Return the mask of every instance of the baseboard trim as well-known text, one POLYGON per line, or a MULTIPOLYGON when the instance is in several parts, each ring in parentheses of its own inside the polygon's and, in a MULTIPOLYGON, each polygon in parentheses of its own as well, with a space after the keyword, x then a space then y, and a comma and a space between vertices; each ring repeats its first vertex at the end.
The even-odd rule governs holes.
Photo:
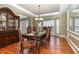
POLYGON ((61 37, 64 37, 64 35, 54 34, 53 35, 61 37))
POLYGON ((59 35, 59 37, 66 37, 63 35, 59 35))
POLYGON ((78 54, 77 50, 78 51, 79 50, 72 41, 68 38, 64 37, 73 51, 74 51, 75 54, 78 54))

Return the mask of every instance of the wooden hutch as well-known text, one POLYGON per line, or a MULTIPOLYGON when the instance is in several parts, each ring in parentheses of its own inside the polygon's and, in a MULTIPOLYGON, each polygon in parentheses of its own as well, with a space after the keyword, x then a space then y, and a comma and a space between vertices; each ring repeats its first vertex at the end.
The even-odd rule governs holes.
POLYGON ((9 8, 5 7, 3 8, 1 8, 0 11, 0 47, 8 46, 9 45, 19 41, 19 38, 17 29, 20 28, 20 18, 19 20, 20 17, 15 15, 9 8))
POLYGON ((16 16, 9 8, 3 7, 5 8, 1 8, 0 11, 0 31, 1 29, 4 30, 15 29, 20 27, 19 22, 20 24, 19 20, 19 16, 16 16))

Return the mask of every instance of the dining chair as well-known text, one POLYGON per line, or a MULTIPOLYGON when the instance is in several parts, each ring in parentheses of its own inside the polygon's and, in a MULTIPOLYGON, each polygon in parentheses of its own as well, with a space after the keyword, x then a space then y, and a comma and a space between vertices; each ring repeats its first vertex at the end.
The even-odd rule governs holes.
POLYGON ((37 30, 35 26, 33 26, 33 31, 35 31, 36 33, 37 30))
MULTIPOLYGON (((37 31, 35 26, 31 27, 32 26, 28 26, 27 29, 27 34, 31 33, 36 34, 37 31)), ((31 36, 27 36, 27 40, 34 41, 35 41, 36 38, 31 36)))
POLYGON ((49 36, 48 41, 50 41, 51 33, 51 27, 47 27, 49 28, 49 36))
POLYGON ((45 48, 47 48, 49 36, 49 33, 50 29, 48 27, 47 30, 46 35, 40 40, 42 40, 42 44, 44 44, 45 48))
POLYGON ((26 40, 23 38, 21 33, 19 29, 18 31, 19 35, 20 47, 20 53, 23 54, 24 54, 24 49, 29 49, 34 48, 35 44, 34 42, 29 42, 26 38, 26 40))
POLYGON ((43 30, 47 31, 47 27, 45 26, 44 25, 43 30))
POLYGON ((27 29, 27 33, 31 33, 32 31, 32 30, 31 26, 28 26, 27 29))

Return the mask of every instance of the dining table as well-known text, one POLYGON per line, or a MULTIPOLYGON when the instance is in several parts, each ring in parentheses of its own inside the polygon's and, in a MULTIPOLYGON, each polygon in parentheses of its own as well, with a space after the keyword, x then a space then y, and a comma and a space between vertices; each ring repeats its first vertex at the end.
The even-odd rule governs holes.
POLYGON ((31 40, 32 38, 35 42, 35 46, 38 52, 39 53, 40 53, 39 48, 40 50, 40 44, 42 39, 40 38, 43 37, 46 33, 46 31, 42 31, 38 32, 33 32, 22 35, 24 36, 28 39, 26 40, 31 40))

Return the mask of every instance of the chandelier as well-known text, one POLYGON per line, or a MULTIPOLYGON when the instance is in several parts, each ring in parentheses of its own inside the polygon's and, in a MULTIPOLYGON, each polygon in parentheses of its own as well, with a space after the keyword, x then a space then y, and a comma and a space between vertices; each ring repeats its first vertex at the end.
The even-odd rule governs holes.
POLYGON ((40 16, 40 5, 38 5, 39 10, 39 14, 38 17, 37 17, 34 19, 40 21, 45 20, 41 17, 40 16))

